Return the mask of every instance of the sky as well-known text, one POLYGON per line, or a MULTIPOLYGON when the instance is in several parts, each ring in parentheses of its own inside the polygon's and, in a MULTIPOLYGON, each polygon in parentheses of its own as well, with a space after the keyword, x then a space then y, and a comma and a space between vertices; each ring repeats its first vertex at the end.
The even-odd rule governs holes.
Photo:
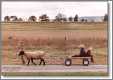
POLYGON ((34 15, 38 17, 43 14, 47 14, 51 19, 54 19, 55 17, 58 13, 62 13, 68 17, 71 17, 69 16, 74 17, 77 13, 78 15, 79 16, 102 16, 106 14, 107 12, 107 2, 98 2, 100 1, 96 2, 71 2, 73 1, 69 2, 70 1, 66 2, 57 2, 59 1, 55 2, 56 1, 52 2, 40 2, 42 1, 38 2, 40 1, 36 2, 16 2, 18 1, 14 2, 4 2, 6 1, 2 2, 2 21, 4 17, 5 16, 9 16, 13 15, 24 18, 25 19, 32 15, 34 15))

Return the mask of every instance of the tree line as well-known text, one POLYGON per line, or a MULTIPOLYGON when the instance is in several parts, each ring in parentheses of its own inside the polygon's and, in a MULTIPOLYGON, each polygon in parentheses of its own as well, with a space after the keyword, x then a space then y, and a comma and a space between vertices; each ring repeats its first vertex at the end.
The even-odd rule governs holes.
MULTIPOLYGON (((75 16, 76 17, 68 17, 68 18, 63 14, 60 13, 55 16, 55 19, 52 20, 54 22, 68 22, 66 21, 73 22, 78 22, 79 21, 79 17, 77 13, 75 16)), ((51 20, 48 15, 46 14, 44 14, 38 17, 38 18, 35 16, 34 15, 30 16, 29 17, 27 20, 27 21, 32 22, 36 22, 38 20, 40 22, 51 22, 51 20)), ((17 21, 21 22, 22 20, 22 22, 26 20, 23 20, 23 18, 15 16, 5 16, 4 19, 5 22, 13 21, 17 21)), ((108 14, 105 14, 104 17, 103 21, 108 21, 108 14)), ((87 22, 87 19, 82 18, 80 21, 83 22, 87 22)))

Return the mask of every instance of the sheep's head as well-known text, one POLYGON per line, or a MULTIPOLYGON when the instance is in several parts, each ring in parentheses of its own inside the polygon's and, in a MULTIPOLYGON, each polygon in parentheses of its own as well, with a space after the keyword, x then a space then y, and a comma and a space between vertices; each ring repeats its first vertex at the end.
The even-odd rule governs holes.
POLYGON ((16 55, 20 56, 25 54, 24 49, 21 47, 19 47, 16 52, 16 55))
POLYGON ((17 55, 20 56, 24 55, 26 53, 22 50, 18 52, 17 55))

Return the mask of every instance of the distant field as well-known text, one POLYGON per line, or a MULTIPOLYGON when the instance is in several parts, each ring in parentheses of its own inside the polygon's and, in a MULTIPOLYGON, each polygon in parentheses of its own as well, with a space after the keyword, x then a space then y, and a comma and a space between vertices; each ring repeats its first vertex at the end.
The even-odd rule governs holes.
POLYGON ((50 22, 52 23, 41 22, 43 23, 39 22, 18 22, 20 23, 16 22, 10 22, 8 23, 2 23, 3 26, 5 26, 1 28, 4 30, 9 30, 13 31, 14 29, 14 31, 16 30, 19 31, 17 30, 21 31, 19 30, 24 31, 28 30, 26 31, 32 30, 30 31, 34 30, 32 31, 39 30, 106 30, 107 28, 107 23, 103 22, 94 22, 96 23, 90 22, 87 23, 81 22, 76 23, 72 22, 73 23, 68 22, 60 23, 62 22, 58 23, 50 22))
POLYGON ((15 54, 15 53, 18 42, 22 40, 24 43, 24 48, 27 50, 40 50, 40 49, 48 52, 48 59, 47 57, 48 64, 62 64, 66 56, 67 56, 80 53, 79 52, 79 49, 77 48, 79 44, 85 44, 88 48, 88 46, 92 46, 93 48, 93 52, 95 60, 95 64, 107 64, 107 54, 108 56, 107 49, 107 40, 108 42, 107 35, 107 23, 101 22, 103 23, 32 23, 34 22, 28 23, 27 22, 21 23, 15 23, 11 22, 13 23, 2 23, 2 32, 3 50, 3 59, 2 57, 3 64, 21 64, 20 59, 19 60, 15 54), (9 41, 9 37, 12 37, 11 41, 10 39, 9 41), (66 41, 65 39, 66 36, 66 41))

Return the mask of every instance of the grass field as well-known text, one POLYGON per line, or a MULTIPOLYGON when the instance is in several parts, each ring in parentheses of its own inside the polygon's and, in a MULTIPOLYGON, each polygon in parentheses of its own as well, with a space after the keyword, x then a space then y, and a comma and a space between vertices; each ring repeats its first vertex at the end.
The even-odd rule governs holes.
POLYGON ((16 53, 17 46, 20 40, 24 42, 24 45, 23 45, 26 50, 43 50, 47 52, 48 53, 47 60, 48 64, 63 64, 63 62, 66 56, 68 56, 79 53, 78 45, 81 44, 85 44, 87 48, 88 47, 91 46, 93 47, 93 51, 92 52, 94 56, 95 62, 95 64, 107 64, 107 55, 108 57, 107 48, 107 40, 108 42, 107 33, 107 23, 103 22, 99 23, 36 23, 30 22, 32 23, 23 22, 25 23, 21 23, 15 22, 17 23, 12 22, 10 23, 2 23, 2 37, 3 47, 2 52, 3 50, 2 59, 2 64, 21 64, 21 62, 19 58, 17 58, 16 53), (65 36, 68 39, 66 40, 65 41, 65 36), (11 39, 9 38, 12 37, 11 39))

